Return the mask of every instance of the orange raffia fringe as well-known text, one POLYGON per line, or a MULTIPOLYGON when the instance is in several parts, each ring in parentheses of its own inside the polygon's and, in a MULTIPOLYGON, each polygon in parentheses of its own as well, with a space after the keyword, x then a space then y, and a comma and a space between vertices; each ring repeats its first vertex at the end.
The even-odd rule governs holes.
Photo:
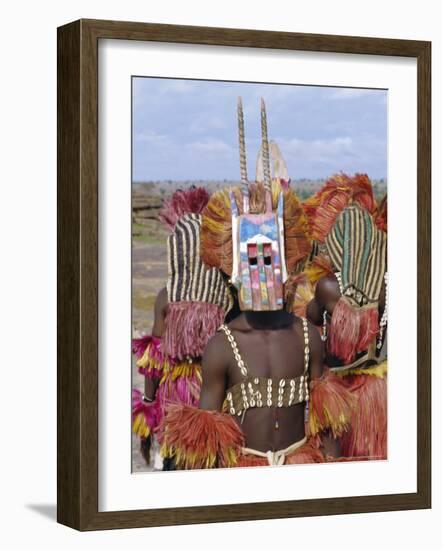
POLYGON ((349 426, 353 408, 356 403, 355 397, 349 392, 343 380, 325 368, 321 378, 311 380, 310 384, 311 392, 309 406, 309 433, 314 436, 327 429, 330 430, 334 438, 339 437, 347 430, 349 426))
POLYGON ((350 363, 354 358, 357 353, 365 351, 375 338, 379 330, 379 318, 377 305, 373 305, 355 308, 351 306, 346 297, 342 296, 336 304, 332 315, 328 341, 328 349, 331 354, 342 359, 345 364, 350 363))
POLYGON ((296 315, 303 317, 307 315, 307 306, 314 297, 316 284, 321 278, 333 275, 333 270, 329 261, 322 255, 317 255, 307 265, 304 272, 294 277, 290 277, 285 286, 287 308, 296 315))
POLYGON ((308 263, 304 271, 304 273, 311 283, 316 284, 321 278, 329 276, 333 276, 334 274, 333 268, 331 262, 323 255, 321 254, 314 257, 311 262, 308 263))
POLYGON ((370 214, 374 215, 376 211, 376 203, 373 194, 373 190, 371 182, 366 174, 356 174, 352 177, 342 173, 335 175, 328 179, 322 189, 303 203, 304 210, 308 218, 312 238, 322 243, 324 242, 339 213, 349 204, 357 204, 368 211, 370 214))
MULTIPOLYGON (((229 192, 232 191, 238 207, 239 214, 243 214, 243 203, 240 186, 229 189, 223 189, 213 194, 203 213, 201 232, 201 257, 206 266, 219 268, 226 274, 231 275, 233 255, 232 240, 231 205, 229 192)), ((301 270, 311 250, 308 223, 301 204, 296 194, 290 189, 283 189, 277 180, 272 180, 272 202, 273 210, 276 211, 279 194, 283 192, 284 204, 284 210, 283 214, 284 222, 285 255, 288 273, 301 270)), ((262 213, 266 212, 265 189, 263 183, 249 184, 250 213, 262 213)))
POLYGON ((305 317, 306 315, 307 307, 309 303, 314 297, 314 290, 312 284, 305 275, 305 272, 294 277, 290 277, 285 286, 285 301, 287 310, 299 317, 305 317))
POLYGON ((166 457, 174 457, 178 468, 187 469, 203 469, 217 467, 235 467, 241 448, 244 444, 244 436, 238 426, 230 415, 215 411, 202 410, 194 407, 178 405, 170 405, 166 411, 166 415, 163 421, 163 426, 159 428, 162 433, 162 441, 161 454, 166 457))
POLYGON ((368 459, 387 459, 387 361, 371 369, 358 369, 362 374, 354 374, 342 377, 347 384, 348 388, 357 399, 357 404, 351 414, 351 429, 342 437, 341 446, 343 456, 351 458, 368 457, 368 459))

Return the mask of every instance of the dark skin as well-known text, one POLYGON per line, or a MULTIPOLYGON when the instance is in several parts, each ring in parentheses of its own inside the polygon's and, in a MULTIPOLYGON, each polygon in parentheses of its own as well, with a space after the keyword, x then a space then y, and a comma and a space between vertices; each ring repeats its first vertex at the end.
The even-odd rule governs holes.
MULTIPOLYGON (((167 311, 168 300, 166 287, 161 289, 156 298, 154 309, 154 323, 152 331, 152 335, 159 338, 164 334, 164 323, 167 311)), ((144 395, 151 400, 155 400, 156 392, 159 384, 159 380, 154 380, 148 377, 145 377, 144 388, 144 395)), ((143 456, 147 463, 150 461, 150 447, 151 439, 149 437, 140 441, 140 449, 143 456)))
MULTIPOLYGON (((250 375, 276 379, 285 378, 293 378, 301 375, 304 369, 303 336, 303 327, 300 319, 285 311, 272 312, 243 312, 228 325, 237 342, 239 350, 247 366, 250 375)), ((275 451, 283 449, 304 437, 304 402, 290 407, 272 407, 252 408, 247 411, 241 424, 241 417, 234 417, 244 433, 247 447, 265 452, 270 450, 275 451), (279 428, 275 429, 275 420, 279 423, 279 428)), ((219 332, 209 341, 203 356, 202 366, 203 382, 200 400, 200 408, 208 410, 221 410, 227 389, 243 379, 237 365, 230 345, 224 333, 219 332)), ((317 332, 310 324, 309 328, 310 350, 309 376, 314 379, 321 376, 323 371, 323 345, 317 332)))
MULTIPOLYGON (((323 321, 323 312, 326 311, 331 318, 335 307, 341 296, 339 285, 336 277, 333 275, 324 277, 316 284, 315 295, 308 305, 307 310, 307 318, 314 324, 318 326, 322 325, 323 321)), ((385 285, 383 282, 379 299, 379 319, 382 315, 385 307, 385 285)), ((341 362, 337 358, 326 355, 326 362, 331 366, 335 366, 341 362)), ((386 333, 385 333, 383 345, 379 355, 378 360, 384 359, 386 355, 386 333)))
MULTIPOLYGON (((167 311, 168 302, 167 289, 165 287, 161 289, 156 298, 154 309, 154 322, 152 330, 152 336, 161 338, 164 332, 165 324, 165 319, 167 311)), ((147 398, 154 400, 159 382, 158 380, 153 380, 145 376, 144 393, 147 398)))

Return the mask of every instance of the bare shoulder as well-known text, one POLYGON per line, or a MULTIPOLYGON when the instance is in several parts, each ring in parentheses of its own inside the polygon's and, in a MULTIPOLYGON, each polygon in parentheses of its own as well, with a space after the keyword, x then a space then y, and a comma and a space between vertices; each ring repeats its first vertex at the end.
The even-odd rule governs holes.
POLYGON ((220 331, 216 333, 209 341, 205 348, 202 359, 203 380, 205 379, 209 381, 215 377, 224 376, 228 367, 229 361, 229 351, 226 338, 224 333, 220 331))
POLYGON ((334 275, 329 275, 320 279, 317 284, 315 294, 317 298, 321 301, 328 301, 331 295, 335 295, 336 293, 340 293, 338 281, 334 275))
POLYGON ((226 336, 222 330, 218 330, 210 339, 207 344, 205 348, 205 353, 212 353, 217 351, 225 347, 226 340, 226 336))
POLYGON ((221 331, 217 331, 211 338, 205 347, 203 357, 203 361, 208 361, 218 363, 223 363, 228 351, 227 340, 225 334, 221 331))

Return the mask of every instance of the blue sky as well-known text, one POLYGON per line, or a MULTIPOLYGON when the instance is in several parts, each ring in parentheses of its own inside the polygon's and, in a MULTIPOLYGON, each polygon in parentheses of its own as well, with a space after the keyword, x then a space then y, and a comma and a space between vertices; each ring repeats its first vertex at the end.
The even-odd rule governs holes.
POLYGON ((364 172, 374 179, 387 177, 387 91, 379 90, 214 81, 204 81, 133 77, 133 181, 160 180, 239 179, 239 170, 236 108, 238 95, 243 99, 249 180, 254 178, 257 153, 260 145, 260 96, 266 101, 269 139, 276 140, 281 150, 291 178, 323 178, 340 171, 349 173, 364 172))

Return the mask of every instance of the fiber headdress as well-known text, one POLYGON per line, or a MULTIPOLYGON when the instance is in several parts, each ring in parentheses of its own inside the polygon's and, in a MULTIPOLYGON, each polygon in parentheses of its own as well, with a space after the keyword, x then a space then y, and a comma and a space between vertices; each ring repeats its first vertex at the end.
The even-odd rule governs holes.
POLYGON ((159 219, 165 224, 167 228, 173 231, 175 225, 180 218, 187 214, 200 214, 209 201, 210 196, 206 189, 202 187, 192 187, 185 190, 178 190, 172 194, 172 196, 164 201, 163 207, 159 214, 159 219))
POLYGON ((367 175, 363 174, 356 174, 352 177, 342 173, 333 176, 327 180, 321 190, 303 203, 303 207, 307 215, 312 238, 320 243, 324 243, 326 237, 329 233, 338 216, 347 205, 352 204, 359 205, 366 210, 373 216, 376 211, 376 202, 373 195, 373 190, 371 182, 367 175))
POLYGON ((223 321, 226 314, 232 306, 232 298, 219 270, 204 266, 200 258, 200 238, 201 214, 186 214, 177 221, 173 232, 168 239, 168 279, 167 283, 168 307, 163 338, 163 351, 172 357, 181 359, 201 356, 208 341, 215 333, 223 321))
POLYGON ((258 311, 283 309, 283 286, 289 275, 302 269, 311 249, 306 218, 299 200, 293 191, 281 187, 279 181, 271 181, 265 105, 261 99, 261 120, 262 136, 263 182, 249 183, 247 177, 243 116, 241 100, 238 100, 238 110, 241 186, 222 190, 213 195, 203 213, 203 220, 201 234, 201 256, 206 265, 219 268, 230 277, 232 283, 237 289, 241 309, 258 311))
MULTIPOLYGON (((182 359, 183 357, 168 353, 169 350, 174 351, 173 347, 168 349, 164 347, 162 340, 154 336, 144 335, 143 337, 133 339, 133 352, 137 359, 137 365, 140 373, 154 379, 161 379, 164 373, 173 370, 177 365, 176 359, 182 359)), ((164 201, 163 207, 159 214, 159 218, 169 230, 173 232, 178 220, 187 214, 199 214, 206 205, 209 199, 209 193, 202 187, 192 187, 188 189, 175 191, 172 196, 164 201)), ((173 334, 172 324, 166 321, 169 335, 173 334)), ((182 261, 178 253, 175 257, 177 263, 182 261)), ((195 254, 199 255, 198 246, 196 244, 195 254)))
POLYGON ((379 330, 378 303, 386 270, 387 248, 387 234, 377 228, 374 219, 367 211, 356 205, 352 205, 345 208, 338 217, 326 238, 327 251, 336 270, 341 292, 341 297, 334 309, 331 322, 329 345, 331 353, 349 362, 359 352, 365 351, 374 340, 379 330))
POLYGON ((356 174, 352 177, 342 173, 330 177, 321 190, 302 204, 308 217, 309 225, 316 249, 320 253, 312 261, 306 272, 312 282, 317 282, 319 273, 327 275, 326 265, 329 261, 340 285, 342 295, 333 312, 328 343, 329 351, 349 364, 356 354, 363 351, 374 341, 379 330, 378 301, 386 269, 386 200, 378 208, 373 193, 373 188, 370 180, 366 174, 356 174))

